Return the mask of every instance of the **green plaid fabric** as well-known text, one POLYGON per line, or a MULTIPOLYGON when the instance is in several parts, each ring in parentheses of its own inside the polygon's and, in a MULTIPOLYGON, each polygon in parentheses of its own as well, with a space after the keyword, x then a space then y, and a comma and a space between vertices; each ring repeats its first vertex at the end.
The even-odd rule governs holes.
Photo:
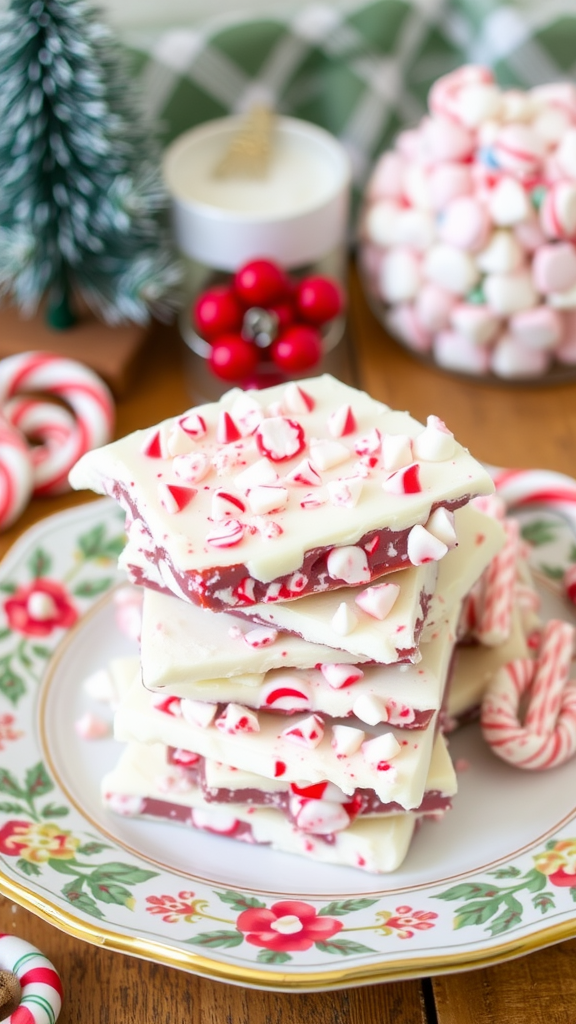
POLYGON ((159 123, 165 144, 197 123, 246 109, 257 100, 270 102, 278 111, 308 120, 327 128, 343 142, 352 159, 357 193, 361 188, 376 155, 389 145, 400 128, 416 122, 423 113, 428 90, 434 79, 464 62, 491 64, 501 84, 523 86, 576 77, 576 6, 573 0, 509 0, 505 6, 492 0, 373 0, 338 10, 328 4, 313 4, 285 17, 275 12, 272 0, 270 17, 222 19, 150 35, 126 37, 125 43, 141 85, 147 111, 159 123))

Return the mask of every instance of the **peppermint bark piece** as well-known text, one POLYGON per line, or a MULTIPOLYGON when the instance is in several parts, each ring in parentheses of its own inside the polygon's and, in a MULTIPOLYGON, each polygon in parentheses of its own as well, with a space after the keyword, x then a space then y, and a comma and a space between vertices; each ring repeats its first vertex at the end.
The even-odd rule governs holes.
POLYGON ((133 582, 160 588, 215 610, 249 606, 255 602, 287 601, 314 592, 367 583, 396 568, 441 559, 449 545, 426 526, 440 506, 448 511, 466 503, 474 495, 491 493, 494 487, 488 475, 435 416, 424 426, 403 412, 397 412, 327 375, 298 384, 282 385, 259 392, 228 392, 219 402, 197 408, 146 431, 139 431, 82 457, 69 475, 73 487, 112 495, 126 511, 129 542, 123 561, 133 582))

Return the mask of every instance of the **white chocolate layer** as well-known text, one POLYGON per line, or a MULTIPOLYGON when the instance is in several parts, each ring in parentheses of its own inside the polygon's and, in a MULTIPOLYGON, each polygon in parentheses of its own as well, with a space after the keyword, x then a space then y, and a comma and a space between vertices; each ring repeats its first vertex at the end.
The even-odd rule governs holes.
POLYGON ((421 803, 433 749, 437 716, 422 730, 402 730, 384 726, 370 726, 354 717, 326 722, 322 741, 313 748, 292 742, 282 734, 286 729, 301 725, 309 716, 307 712, 288 716, 269 712, 258 715, 259 731, 223 732, 212 723, 204 728, 184 718, 178 706, 172 708, 176 713, 167 713, 154 706, 154 696, 142 686, 138 675, 122 697, 114 719, 114 737, 123 742, 159 743, 190 751, 257 774, 292 782, 310 784, 327 780, 333 782, 349 795, 357 788, 373 789, 384 802, 395 801, 408 811, 421 803), (362 735, 362 745, 351 754, 339 756, 331 745, 334 725, 358 730, 362 735), (377 737, 383 738, 384 750, 380 760, 367 745, 377 737))
MULTIPOLYGON (((167 792, 158 784, 160 761, 166 756, 162 745, 144 746, 130 744, 123 753, 119 763, 102 781, 103 802, 110 809, 129 816, 141 816, 142 800, 147 797, 190 807, 189 825, 226 836, 234 833, 235 822, 248 822, 252 831, 251 842, 266 844, 273 850, 301 855, 330 864, 357 867, 373 873, 386 873, 396 870, 405 858, 418 819, 415 814, 405 813, 376 817, 357 818, 348 828, 334 835, 334 841, 330 843, 297 829, 281 812, 269 807, 218 806, 206 803, 198 786, 184 793, 167 792), (194 815, 194 809, 201 813, 194 815)), ((171 820, 152 816, 150 820, 160 820, 165 823, 171 820)))
MULTIPOLYGON (((386 527, 400 532, 427 521, 432 506, 478 494, 492 493, 494 487, 485 469, 454 441, 450 455, 441 461, 417 461, 420 491, 394 494, 382 489, 390 474, 382 465, 380 447, 375 452, 375 466, 364 465, 355 449, 375 428, 381 436, 398 433, 415 439, 427 429, 404 412, 397 412, 331 377, 325 376, 304 381, 302 388, 313 399, 314 409, 301 412, 294 400, 293 385, 283 385, 257 392, 228 391, 218 402, 190 411, 207 428, 203 437, 181 430, 182 416, 167 420, 151 431, 139 431, 83 456, 69 475, 73 488, 112 494, 130 509, 130 516, 145 525, 149 546, 166 553, 166 559, 176 570, 183 572, 244 564, 252 577, 265 583, 300 569, 306 550, 355 544, 369 531, 386 527), (286 501, 280 509, 254 518, 246 498, 246 485, 236 478, 265 457, 286 490, 286 501), (327 484, 360 475, 363 482, 361 497, 353 507, 331 504, 327 484), (200 480, 187 481, 175 471, 179 465, 169 451, 182 455, 201 452, 208 456, 210 469, 200 480), (329 416, 349 405, 357 428, 336 442, 330 435, 329 416), (215 521, 214 493, 223 491, 241 501, 245 509, 221 521, 215 521), (259 451, 257 431, 227 442, 223 413, 231 416, 236 427, 249 431, 261 417, 266 427, 259 451), (321 477, 321 486, 306 486, 287 478, 308 457, 321 477), (195 492, 178 512, 181 495, 166 502, 167 489, 187 486, 195 492), (281 532, 267 540, 260 521, 277 524, 281 532), (301 502, 309 492, 322 503, 303 508, 301 502), (232 521, 240 524, 232 539, 227 533, 232 521), (297 448, 293 456, 277 458, 297 448), (343 449, 337 457, 332 446, 343 449), (128 497, 128 502, 118 492, 119 487, 128 497), (246 413, 247 399, 253 408, 246 413), (299 447, 300 431, 304 447, 299 447)), ((220 500, 215 515, 227 516, 220 500)))

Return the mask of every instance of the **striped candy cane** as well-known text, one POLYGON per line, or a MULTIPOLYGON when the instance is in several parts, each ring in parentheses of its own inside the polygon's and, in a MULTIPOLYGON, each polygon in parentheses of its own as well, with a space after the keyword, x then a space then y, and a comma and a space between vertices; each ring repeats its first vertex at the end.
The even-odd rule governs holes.
POLYGON ((16 976, 21 987, 21 1000, 17 1009, 3 1024, 54 1024, 60 1012, 62 1001, 62 988, 59 976, 52 964, 37 948, 25 941, 9 934, 0 934, 0 966, 16 976))

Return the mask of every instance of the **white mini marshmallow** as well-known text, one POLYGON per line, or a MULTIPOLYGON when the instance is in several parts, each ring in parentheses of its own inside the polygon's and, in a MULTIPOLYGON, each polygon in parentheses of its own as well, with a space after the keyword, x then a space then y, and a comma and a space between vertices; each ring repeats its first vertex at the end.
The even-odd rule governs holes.
POLYGON ((498 226, 506 227, 517 224, 528 218, 531 212, 530 203, 525 191, 517 180, 511 177, 503 177, 494 188, 490 196, 488 204, 488 211, 494 223, 498 226))
POLYGON ((479 272, 471 255, 453 246, 442 244, 437 244, 432 247, 425 256, 423 267, 424 276, 430 281, 450 292, 457 295, 463 295, 470 291, 477 282, 479 277, 479 272))
POLYGON ((456 302, 455 295, 433 284, 425 284, 419 291, 415 304, 415 312, 423 329, 428 332, 435 333, 446 328, 449 324, 451 312, 456 302))
POLYGON ((508 316, 525 309, 531 308, 538 303, 538 296, 529 273, 522 271, 511 274, 497 274, 487 275, 484 281, 484 291, 488 305, 496 315, 508 316))
POLYGON ((524 262, 524 251, 516 236, 510 230, 500 229, 493 233, 488 244, 476 257, 477 266, 485 273, 508 273, 516 270, 521 267, 524 262))
POLYGON ((334 725, 332 728, 332 740, 331 745, 338 757, 350 757, 359 750, 363 743, 365 738, 365 731, 353 727, 340 725, 334 725))
POLYGON ((425 210, 414 208, 408 208, 399 210, 393 221, 392 232, 395 236, 392 244, 406 246, 417 251, 424 251, 430 247, 436 238, 436 224, 432 214, 425 210))
POLYGON ((439 235, 442 241, 461 249, 474 252, 482 248, 486 243, 489 234, 490 222, 484 207, 474 196, 464 196, 453 200, 442 213, 439 226, 439 235))
POLYGON ((362 744, 362 752, 366 761, 370 764, 376 766, 391 760, 399 754, 402 749, 392 732, 388 732, 367 741, 362 744))
POLYGON ((346 602, 342 602, 334 614, 331 621, 331 627, 339 636, 347 636, 352 632, 358 624, 358 617, 353 612, 346 602))
POLYGON ((424 527, 418 524, 410 530, 407 543, 407 550, 409 561, 414 565, 420 565, 439 560, 447 553, 448 549, 447 545, 442 541, 434 536, 424 527))
POLYGON ((413 440, 413 449, 417 459, 435 462, 449 460, 454 454, 456 442, 453 434, 446 426, 444 422, 434 415, 429 415, 427 419, 427 424, 423 431, 413 440))
POLYGON ((390 472, 397 470, 412 463, 414 458, 412 450, 412 440, 408 435, 398 434, 385 434, 382 439, 382 459, 384 469, 390 472))
POLYGON ((455 331, 443 331, 436 336, 433 347, 435 359, 439 366, 458 372, 474 375, 483 375, 489 371, 489 353, 487 348, 476 344, 464 335, 455 331))
POLYGON ((373 726, 388 720, 388 714, 385 702, 373 694, 362 694, 355 701, 353 707, 353 714, 361 721, 373 726))
POLYGON ((576 128, 571 127, 564 135, 560 143, 556 152, 556 159, 561 169, 569 179, 576 180, 576 128))
POLYGON ((576 286, 566 291, 553 293, 552 293, 547 296, 547 301, 552 308, 563 310, 570 310, 576 308, 576 286))
POLYGON ((386 313, 386 324, 391 334, 398 337, 413 350, 419 352, 425 352, 429 350, 432 344, 432 334, 424 328, 413 305, 408 303, 398 304, 386 313))
POLYGON ((383 297, 392 304, 411 300, 417 295, 422 279, 420 260, 411 249, 398 247, 388 251, 383 259, 381 267, 379 285, 383 297))
POLYGON ((547 306, 538 306, 531 310, 520 312, 511 317, 509 323, 509 333, 520 344, 532 349, 555 349, 561 342, 564 330, 564 325, 560 314, 547 306))
POLYGON ((376 202, 367 210, 364 225, 364 230, 368 240, 381 247, 387 248, 397 243, 398 234, 396 225, 400 209, 397 203, 387 200, 381 200, 376 202))
POLYGON ((492 370, 497 376, 507 379, 540 377, 548 368, 552 357, 547 351, 540 349, 531 349, 518 343, 511 335, 505 335, 497 344, 492 352, 491 365, 492 370))
POLYGON ((451 324, 456 332, 464 336, 475 345, 489 345, 495 338, 500 328, 500 321, 487 306, 459 303, 453 309, 451 315, 451 324))
POLYGON ((370 578, 370 571, 365 551, 357 545, 350 545, 333 548, 328 555, 326 563, 328 575, 333 579, 341 580, 351 586, 369 582, 370 578))

